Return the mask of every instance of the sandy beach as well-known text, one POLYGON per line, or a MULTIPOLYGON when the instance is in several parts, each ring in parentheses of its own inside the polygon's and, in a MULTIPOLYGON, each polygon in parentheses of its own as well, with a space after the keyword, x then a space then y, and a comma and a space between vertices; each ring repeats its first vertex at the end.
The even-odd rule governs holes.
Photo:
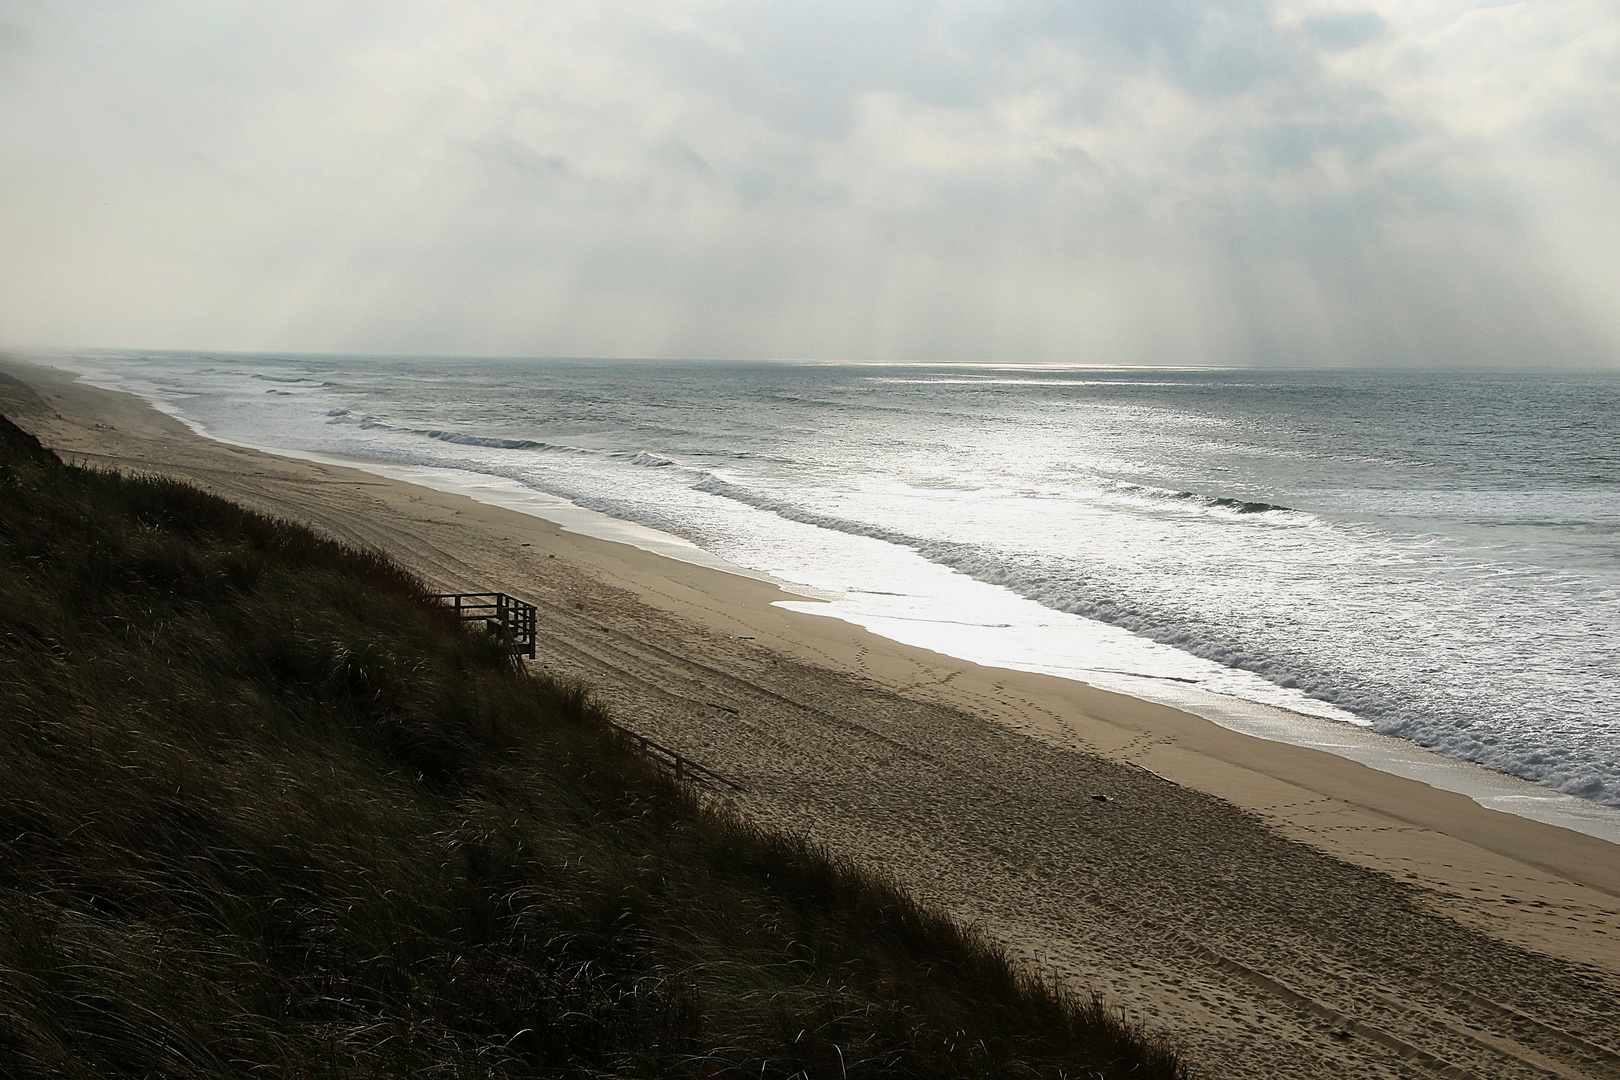
POLYGON ((1468 799, 1315 750, 1251 738, 1182 712, 1052 677, 986 668, 884 639, 837 620, 772 606, 793 597, 771 584, 566 531, 549 521, 339 465, 295 460, 209 441, 135 398, 79 385, 66 373, 6 358, 0 368, 26 385, 0 384, 0 409, 69 461, 184 478, 228 498, 383 551, 445 590, 505 590, 541 607, 540 667, 588 682, 625 724, 738 782, 737 807, 762 821, 807 833, 845 857, 882 868, 921 897, 980 927, 1048 973, 1102 993, 1129 1015, 1170 1034, 1206 1074, 1281 1077, 1620 1077, 1620 849, 1592 837, 1487 809, 1468 799))

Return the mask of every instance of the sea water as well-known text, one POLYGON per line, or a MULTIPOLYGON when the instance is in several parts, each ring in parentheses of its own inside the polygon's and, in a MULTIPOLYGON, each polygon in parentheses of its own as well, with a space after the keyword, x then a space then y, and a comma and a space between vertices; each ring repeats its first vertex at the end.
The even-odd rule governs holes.
POLYGON ((494 360, 100 352, 54 358, 100 385, 136 392, 224 441, 459 476, 463 487, 570 504, 678 537, 717 558, 794 585, 811 600, 788 605, 848 619, 894 638, 983 662, 1062 675, 1186 707, 1262 735, 1350 747, 1359 726, 1602 804, 1620 806, 1620 382, 1615 373, 1325 372, 945 365, 494 360))

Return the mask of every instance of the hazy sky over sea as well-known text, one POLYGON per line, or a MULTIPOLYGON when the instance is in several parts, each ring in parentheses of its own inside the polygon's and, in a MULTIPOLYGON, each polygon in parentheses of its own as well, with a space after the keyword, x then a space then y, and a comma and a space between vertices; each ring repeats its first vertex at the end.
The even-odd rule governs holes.
POLYGON ((1219 0, 912 0, 800 3, 747 0, 142 0, 0 0, 0 344, 573 355, 1197 363, 1620 364, 1620 4, 1613 0, 1219 0))

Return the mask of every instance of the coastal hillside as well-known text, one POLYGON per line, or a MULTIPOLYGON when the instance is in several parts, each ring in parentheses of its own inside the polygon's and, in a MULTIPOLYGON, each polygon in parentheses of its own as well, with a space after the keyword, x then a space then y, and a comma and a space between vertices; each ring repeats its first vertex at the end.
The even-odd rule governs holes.
POLYGON ((466 631, 398 566, 173 482, 69 467, 0 418, 0 1055, 12 1076, 744 1076, 751 1077, 1186 1076, 1176 1056, 1093 1001, 1075 1001, 1035 982, 993 948, 879 881, 792 837, 767 833, 700 799, 633 753, 582 687, 523 675, 491 640, 466 631))

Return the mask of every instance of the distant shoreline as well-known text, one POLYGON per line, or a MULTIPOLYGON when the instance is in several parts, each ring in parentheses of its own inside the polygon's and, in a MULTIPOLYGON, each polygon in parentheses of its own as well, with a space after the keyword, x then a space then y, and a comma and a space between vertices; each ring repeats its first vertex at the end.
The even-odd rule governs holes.
MULTIPOLYGON (((281 457, 207 440, 134 398, 77 384, 67 373, 8 362, 0 366, 44 394, 42 406, 13 418, 71 461, 184 477, 238 502, 312 526, 343 541, 374 546, 446 589, 500 588, 542 605, 541 663, 588 681, 624 716, 650 717, 648 734, 749 784, 742 809, 884 866, 916 891, 1074 976, 1097 969, 1139 1009, 1176 1028, 1196 1024, 1183 988, 1106 975, 1110 954, 1064 912, 1084 900, 1073 884, 1043 889, 1040 876, 1005 881, 1000 893, 949 854, 927 854, 995 814, 1029 824, 1009 834, 1007 859, 1046 843, 1041 784, 1027 785, 1029 804, 932 804, 938 781, 907 778, 928 776, 930 752, 970 775, 995 776, 1009 753, 1060 771, 1096 755, 1173 781, 1151 786, 1154 811, 1138 810, 1143 851, 1187 840, 1151 822, 1197 822, 1213 794, 1285 838, 1411 885, 1417 904, 1515 947, 1620 975, 1620 863, 1613 844, 1484 808, 1472 800, 1319 751, 1245 736, 1183 712, 1059 678, 984 667, 896 643, 847 623, 773 606, 792 597, 773 585, 565 530, 552 521, 351 468, 281 457), (981 761, 952 759, 956 746, 866 735, 861 716, 879 704, 897 715, 960 715, 963 733, 985 724, 984 745, 1004 747, 981 761), (902 816, 874 832, 875 811, 850 810, 872 797, 902 816), (815 732, 777 697, 829 719, 815 732), (825 757, 841 722, 855 740, 835 758, 825 757)), ((1310 984, 1311 971, 1289 967, 1269 976, 1290 987, 1310 984)), ((1098 792, 1059 786, 1066 815, 1098 792)), ((1214 894, 1175 902, 1216 905, 1198 918, 1232 918, 1214 894)), ((1304 900, 1315 886, 1309 879, 1277 885, 1304 900)), ((1107 905, 1112 885, 1100 879, 1089 887, 1107 905)), ((1015 775, 995 779, 1024 791, 1015 775)))
MULTIPOLYGON (((1233 691, 1218 693, 1148 674, 1048 664, 1040 655, 1015 651, 1005 655, 993 631, 964 634, 960 628, 919 618, 895 619, 863 616, 859 604, 826 603, 815 589, 802 589, 730 562, 678 537, 576 505, 503 477, 438 466, 405 464, 308 451, 287 450, 267 443, 222 437, 157 401, 147 403, 212 441, 316 464, 353 469, 541 518, 573 532, 739 576, 772 582, 797 595, 777 602, 801 612, 840 619, 897 642, 1000 670, 1050 675, 1187 712, 1241 734, 1324 752, 1445 791, 1465 795, 1483 807, 1581 833, 1620 846, 1620 810, 1564 793, 1530 780, 1428 749, 1409 738, 1380 734, 1348 714, 1302 697, 1298 706, 1233 691)), ((1058 641, 1057 656, 1094 648, 1087 642, 1058 641)), ((117 393, 117 388, 82 377, 90 384, 117 393)))

